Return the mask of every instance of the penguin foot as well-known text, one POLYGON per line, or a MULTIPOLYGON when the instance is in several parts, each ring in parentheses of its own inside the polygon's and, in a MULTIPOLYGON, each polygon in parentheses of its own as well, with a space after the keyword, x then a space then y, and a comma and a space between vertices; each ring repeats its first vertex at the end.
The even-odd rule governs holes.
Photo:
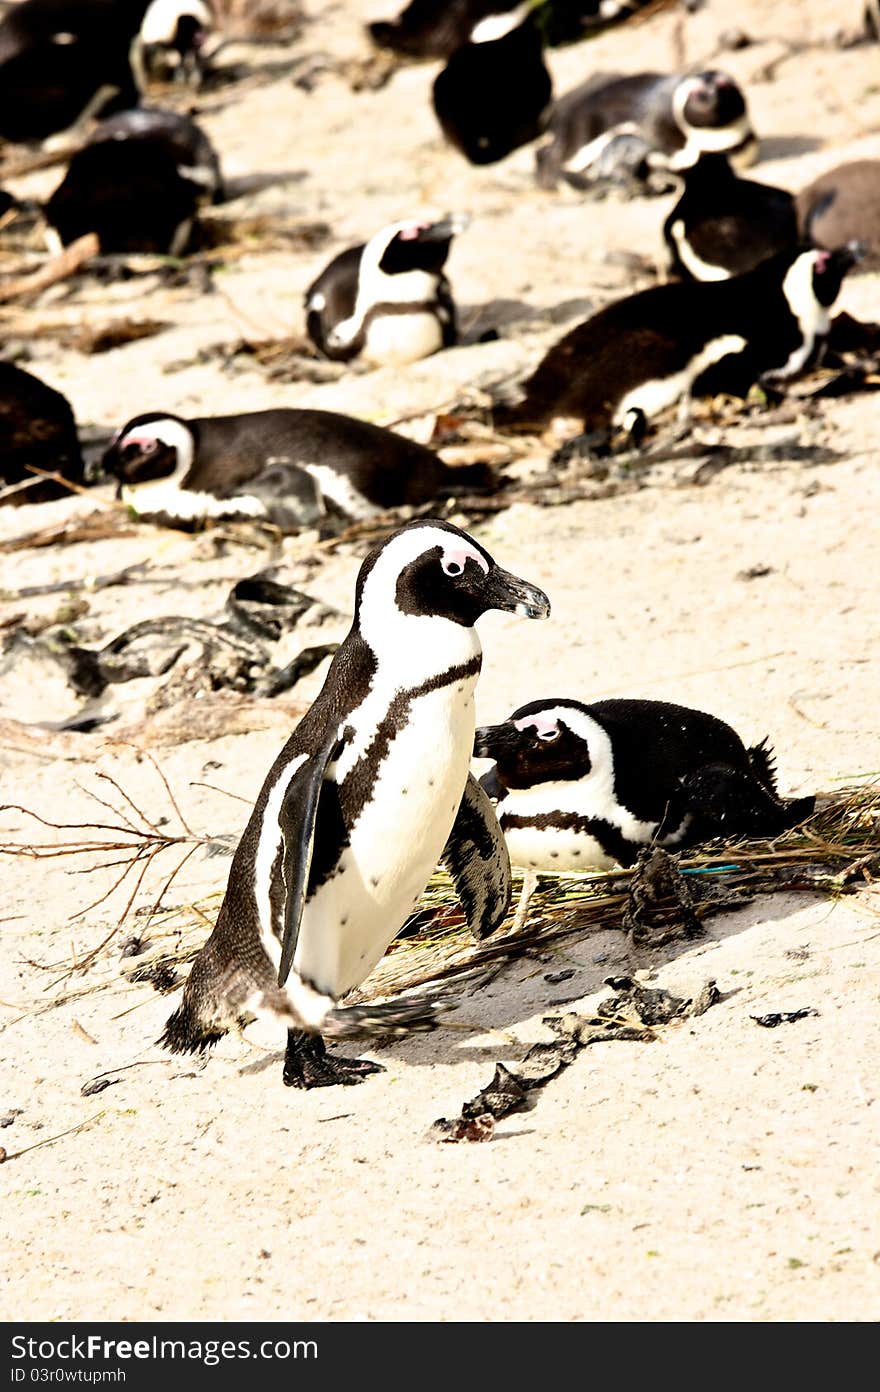
POLYGON ((347 1086, 361 1083, 372 1074, 386 1071, 382 1065, 363 1059, 351 1059, 328 1054, 323 1040, 320 1036, 298 1031, 289 1031, 283 1074, 283 1081, 286 1086, 307 1090, 312 1088, 340 1085, 347 1086))

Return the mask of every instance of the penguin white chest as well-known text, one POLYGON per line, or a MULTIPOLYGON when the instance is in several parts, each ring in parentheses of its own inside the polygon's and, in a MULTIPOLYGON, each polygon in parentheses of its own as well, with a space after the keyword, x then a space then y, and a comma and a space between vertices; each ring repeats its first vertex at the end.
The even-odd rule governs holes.
POLYGON ((366 978, 416 904, 441 855, 458 812, 468 773, 475 728, 473 693, 475 678, 467 677, 415 698, 400 728, 393 733, 386 751, 376 765, 371 788, 336 869, 305 906, 295 961, 296 969, 320 990, 339 998, 366 978))
POLYGON ((614 868, 617 863, 603 848, 597 839, 583 830, 549 826, 543 827, 532 825, 503 827, 512 865, 520 869, 544 871, 549 873, 602 871, 614 868))
POLYGON ((377 364, 386 365, 405 364, 431 355, 443 346, 443 335, 440 323, 435 313, 425 310, 410 313, 378 313, 371 319, 366 332, 363 356, 377 364))

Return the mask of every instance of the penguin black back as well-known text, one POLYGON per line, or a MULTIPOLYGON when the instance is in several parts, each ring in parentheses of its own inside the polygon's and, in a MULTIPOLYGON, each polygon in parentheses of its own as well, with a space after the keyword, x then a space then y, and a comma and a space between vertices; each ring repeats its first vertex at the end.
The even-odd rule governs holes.
POLYGON ((552 81, 543 59, 541 32, 527 6, 522 5, 505 15, 491 15, 472 31, 471 40, 453 53, 433 84, 433 107, 445 136, 472 164, 481 165, 497 162, 541 134, 548 116, 552 93, 552 81))
POLYGON ((533 428, 555 418, 577 417, 588 428, 601 428, 623 421, 633 409, 649 418, 687 394, 744 396, 761 376, 785 378, 803 369, 819 349, 830 326, 830 310, 845 275, 857 258, 849 246, 832 253, 798 250, 771 258, 745 275, 718 282, 688 282, 658 286, 614 302, 564 336, 546 355, 525 385, 523 401, 512 406, 498 405, 492 415, 498 427, 533 428))
POLYGON ((104 253, 158 252, 180 255, 188 248, 199 206, 219 193, 219 164, 207 139, 191 119, 168 112, 150 110, 121 112, 98 126, 86 146, 73 155, 63 180, 46 204, 46 216, 65 245, 88 232, 97 233, 104 253))
POLYGON ((707 713, 667 702, 611 699, 589 705, 561 698, 533 702, 516 710, 504 724, 477 730, 474 754, 496 760, 483 785, 497 799, 502 828, 508 837, 513 862, 541 869, 582 869, 607 857, 624 865, 633 864, 641 848, 655 840, 680 849, 715 836, 775 836, 812 813, 813 797, 784 801, 777 795, 772 753, 765 741, 748 750, 731 726, 707 713))
MULTIPOLYGON (((187 420, 155 411, 134 417, 118 432, 103 459, 104 468, 118 478, 138 512, 155 512, 159 497, 166 516, 186 506, 195 516, 201 496, 203 516, 218 514, 211 500, 260 499, 262 512, 285 526, 284 513, 292 509, 292 521, 309 495, 343 516, 360 517, 402 505, 419 505, 439 497, 492 488, 492 470, 480 463, 455 469, 447 465, 430 449, 384 428, 338 413, 317 410, 280 408, 265 411, 187 420), (148 486, 164 480, 173 484, 161 492, 148 486), (310 481, 311 489, 303 489, 303 479, 310 481)), ((299 525, 312 525, 320 510, 299 517, 299 525)))
POLYGON ((671 271, 682 279, 715 280, 745 273, 778 252, 792 251, 798 243, 798 230, 794 199, 787 191, 736 176, 725 154, 704 154, 690 167, 682 171, 684 191, 665 221, 663 233, 670 255, 671 271))
POLYGON ((0 478, 4 487, 21 484, 26 486, 13 488, 0 501, 14 505, 45 501, 67 495, 69 491, 61 483, 33 475, 29 466, 58 474, 74 483, 82 483, 83 464, 72 410, 65 397, 31 374, 10 363, 0 361, 0 478))

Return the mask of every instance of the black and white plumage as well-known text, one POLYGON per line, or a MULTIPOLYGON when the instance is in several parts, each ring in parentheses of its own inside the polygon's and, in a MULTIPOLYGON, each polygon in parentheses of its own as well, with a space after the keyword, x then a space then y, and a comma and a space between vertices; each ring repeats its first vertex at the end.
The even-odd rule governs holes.
POLYGON ((468 41, 452 54, 432 85, 434 111, 447 140, 473 164, 484 165, 500 161, 517 148, 537 138, 545 128, 552 97, 552 80, 544 61, 542 38, 529 0, 501 13, 491 13, 472 27, 468 41))
POLYGON ((730 75, 710 69, 696 74, 598 74, 556 102, 549 123, 550 138, 536 153, 538 182, 551 189, 562 179, 581 190, 600 180, 622 178, 647 184, 650 176, 664 171, 677 172, 689 167, 704 153, 725 153, 738 168, 755 161, 758 148, 743 93, 730 75))
POLYGON ((86 145, 73 156, 63 180, 45 205, 46 218, 64 245, 89 232, 96 232, 104 253, 154 252, 180 255, 188 248, 200 207, 222 196, 222 179, 218 157, 206 135, 192 119, 171 111, 145 107, 121 112, 98 124, 86 145))
MULTIPOLYGON (((794 197, 785 190, 737 176, 725 154, 704 154, 689 168, 682 171, 684 190, 664 223, 663 233, 670 257, 671 271, 682 279, 719 280, 750 271, 761 262, 778 253, 795 249, 799 239, 794 197)), ((835 246, 848 239, 839 238, 835 246)))
POLYGON ((496 761, 480 782, 494 800, 513 864, 528 873, 585 872, 633 865, 643 847, 653 844, 681 850, 714 837, 773 837, 803 820, 814 811, 814 798, 780 799, 776 790, 774 762, 766 741, 748 750, 732 728, 712 715, 661 701, 613 699, 590 704, 559 698, 532 702, 519 708, 502 724, 476 730, 474 755, 496 761))
POLYGON ((8 362, 0 362, 0 504, 19 505, 44 501, 68 495, 70 491, 62 483, 40 477, 32 472, 32 467, 58 475, 78 485, 83 479, 83 462, 72 408, 64 396, 33 375, 8 362))
MULTIPOLYGON (((499 15, 519 7, 521 0, 411 0, 394 20, 372 22, 367 25, 368 34, 377 45, 412 58, 447 58, 468 39, 474 26, 490 15, 499 15)), ((539 8, 538 21, 548 44, 567 43, 584 36, 585 32, 626 20, 649 0, 545 0, 539 8)))
POLYGON ((848 162, 833 168, 822 175, 797 195, 797 210, 803 237, 815 245, 826 249, 854 239, 860 244, 864 254, 859 268, 863 270, 876 270, 880 265, 880 160, 867 159, 848 162))
POLYGON ((91 117, 135 106, 157 60, 189 75, 199 65, 205 37, 213 22, 207 0, 22 0, 6 11, 0 21, 0 137, 15 142, 40 141, 81 124, 91 117))
POLYGON ((132 68, 139 88, 145 90, 150 78, 187 82, 195 86, 202 80, 207 64, 207 48, 216 30, 216 20, 210 0, 148 0, 131 53, 132 68))
POLYGON ((509 861, 491 804, 468 771, 475 729, 473 694, 481 663, 481 646, 474 624, 489 609, 503 609, 531 617, 546 617, 550 606, 542 591, 500 569, 478 543, 454 527, 431 520, 409 524, 371 552, 358 573, 353 626, 334 658, 322 691, 276 760, 263 786, 232 863, 227 890, 213 934, 196 959, 180 1007, 168 1022, 162 1042, 175 1051, 203 1048, 243 1018, 254 1015, 272 1018, 289 1030, 284 1082, 297 1086, 356 1081, 376 1067, 325 1058, 319 1036, 340 1030, 339 1001, 368 976, 415 905, 440 857, 444 858, 457 882, 477 937, 493 932, 505 917, 510 895, 509 861))
POLYGON ((310 338, 324 356, 339 361, 349 361, 359 356, 378 365, 407 363, 427 356, 457 341, 456 313, 450 285, 444 271, 453 238, 469 221, 463 214, 436 221, 407 220, 387 225, 366 242, 338 253, 305 293, 306 328, 310 338))
POLYGON ((648 420, 686 396, 731 395, 745 397, 755 382, 789 379, 816 359, 830 328, 830 312, 847 271, 856 263, 857 248, 845 247, 832 252, 799 249, 770 258, 745 275, 721 281, 669 283, 614 302, 564 336, 547 354, 527 382, 520 403, 495 406, 492 419, 500 428, 535 429, 552 422, 581 421, 585 430, 625 424, 636 414, 648 420))
POLYGON ((279 408, 236 415, 186 419, 165 412, 138 414, 117 432, 104 456, 103 467, 120 480, 119 493, 140 516, 183 525, 212 518, 264 518, 289 531, 316 525, 329 511, 357 520, 391 508, 492 487, 493 477, 488 465, 448 466, 430 449, 384 428, 343 414, 320 410, 279 408))

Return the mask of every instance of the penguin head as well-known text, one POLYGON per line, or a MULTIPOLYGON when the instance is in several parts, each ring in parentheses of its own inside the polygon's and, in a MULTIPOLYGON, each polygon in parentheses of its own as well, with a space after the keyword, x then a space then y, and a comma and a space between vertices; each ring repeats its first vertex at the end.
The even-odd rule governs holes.
POLYGON ((589 739, 591 720, 578 704, 560 700, 542 700, 520 707, 502 724, 478 728, 475 735, 474 757, 495 759, 492 782, 508 789, 521 789, 548 782, 572 781, 586 777, 593 769, 589 739))
POLYGON ((406 525, 370 553, 363 563, 357 580, 355 623, 374 651, 407 644, 409 635, 415 644, 421 636, 430 644, 432 632, 440 643, 442 628, 433 621, 441 621, 444 627, 471 628, 480 616, 493 608, 532 618, 548 617, 550 603, 542 590, 500 568, 482 546, 466 533, 445 522, 427 518, 406 525))
POLYGON ((825 250, 811 251, 803 254, 811 263, 811 280, 813 292, 819 304, 829 309, 839 295, 844 277, 864 256, 864 246, 860 243, 852 241, 832 251, 825 250))
POLYGON ((102 459, 103 469, 119 480, 118 495, 122 493, 122 488, 176 475, 183 478, 192 465, 197 450, 197 433, 194 427, 178 416, 155 412, 137 415, 116 433, 102 459))
POLYGON ((380 273, 385 276, 405 275, 414 271, 439 276, 448 256, 452 238, 466 227, 469 220, 466 215, 449 215, 435 222, 412 220, 396 223, 383 229, 364 249, 362 264, 374 259, 380 273))
POLYGON ((153 0, 146 8, 139 32, 132 46, 132 64, 142 90, 151 76, 166 78, 200 69, 203 65, 204 50, 215 28, 215 19, 208 0, 153 0))
POLYGON ((731 76, 716 70, 709 70, 685 77, 678 85, 673 96, 673 112, 676 122, 685 133, 713 128, 722 128, 741 122, 746 115, 746 103, 742 92, 731 76))

